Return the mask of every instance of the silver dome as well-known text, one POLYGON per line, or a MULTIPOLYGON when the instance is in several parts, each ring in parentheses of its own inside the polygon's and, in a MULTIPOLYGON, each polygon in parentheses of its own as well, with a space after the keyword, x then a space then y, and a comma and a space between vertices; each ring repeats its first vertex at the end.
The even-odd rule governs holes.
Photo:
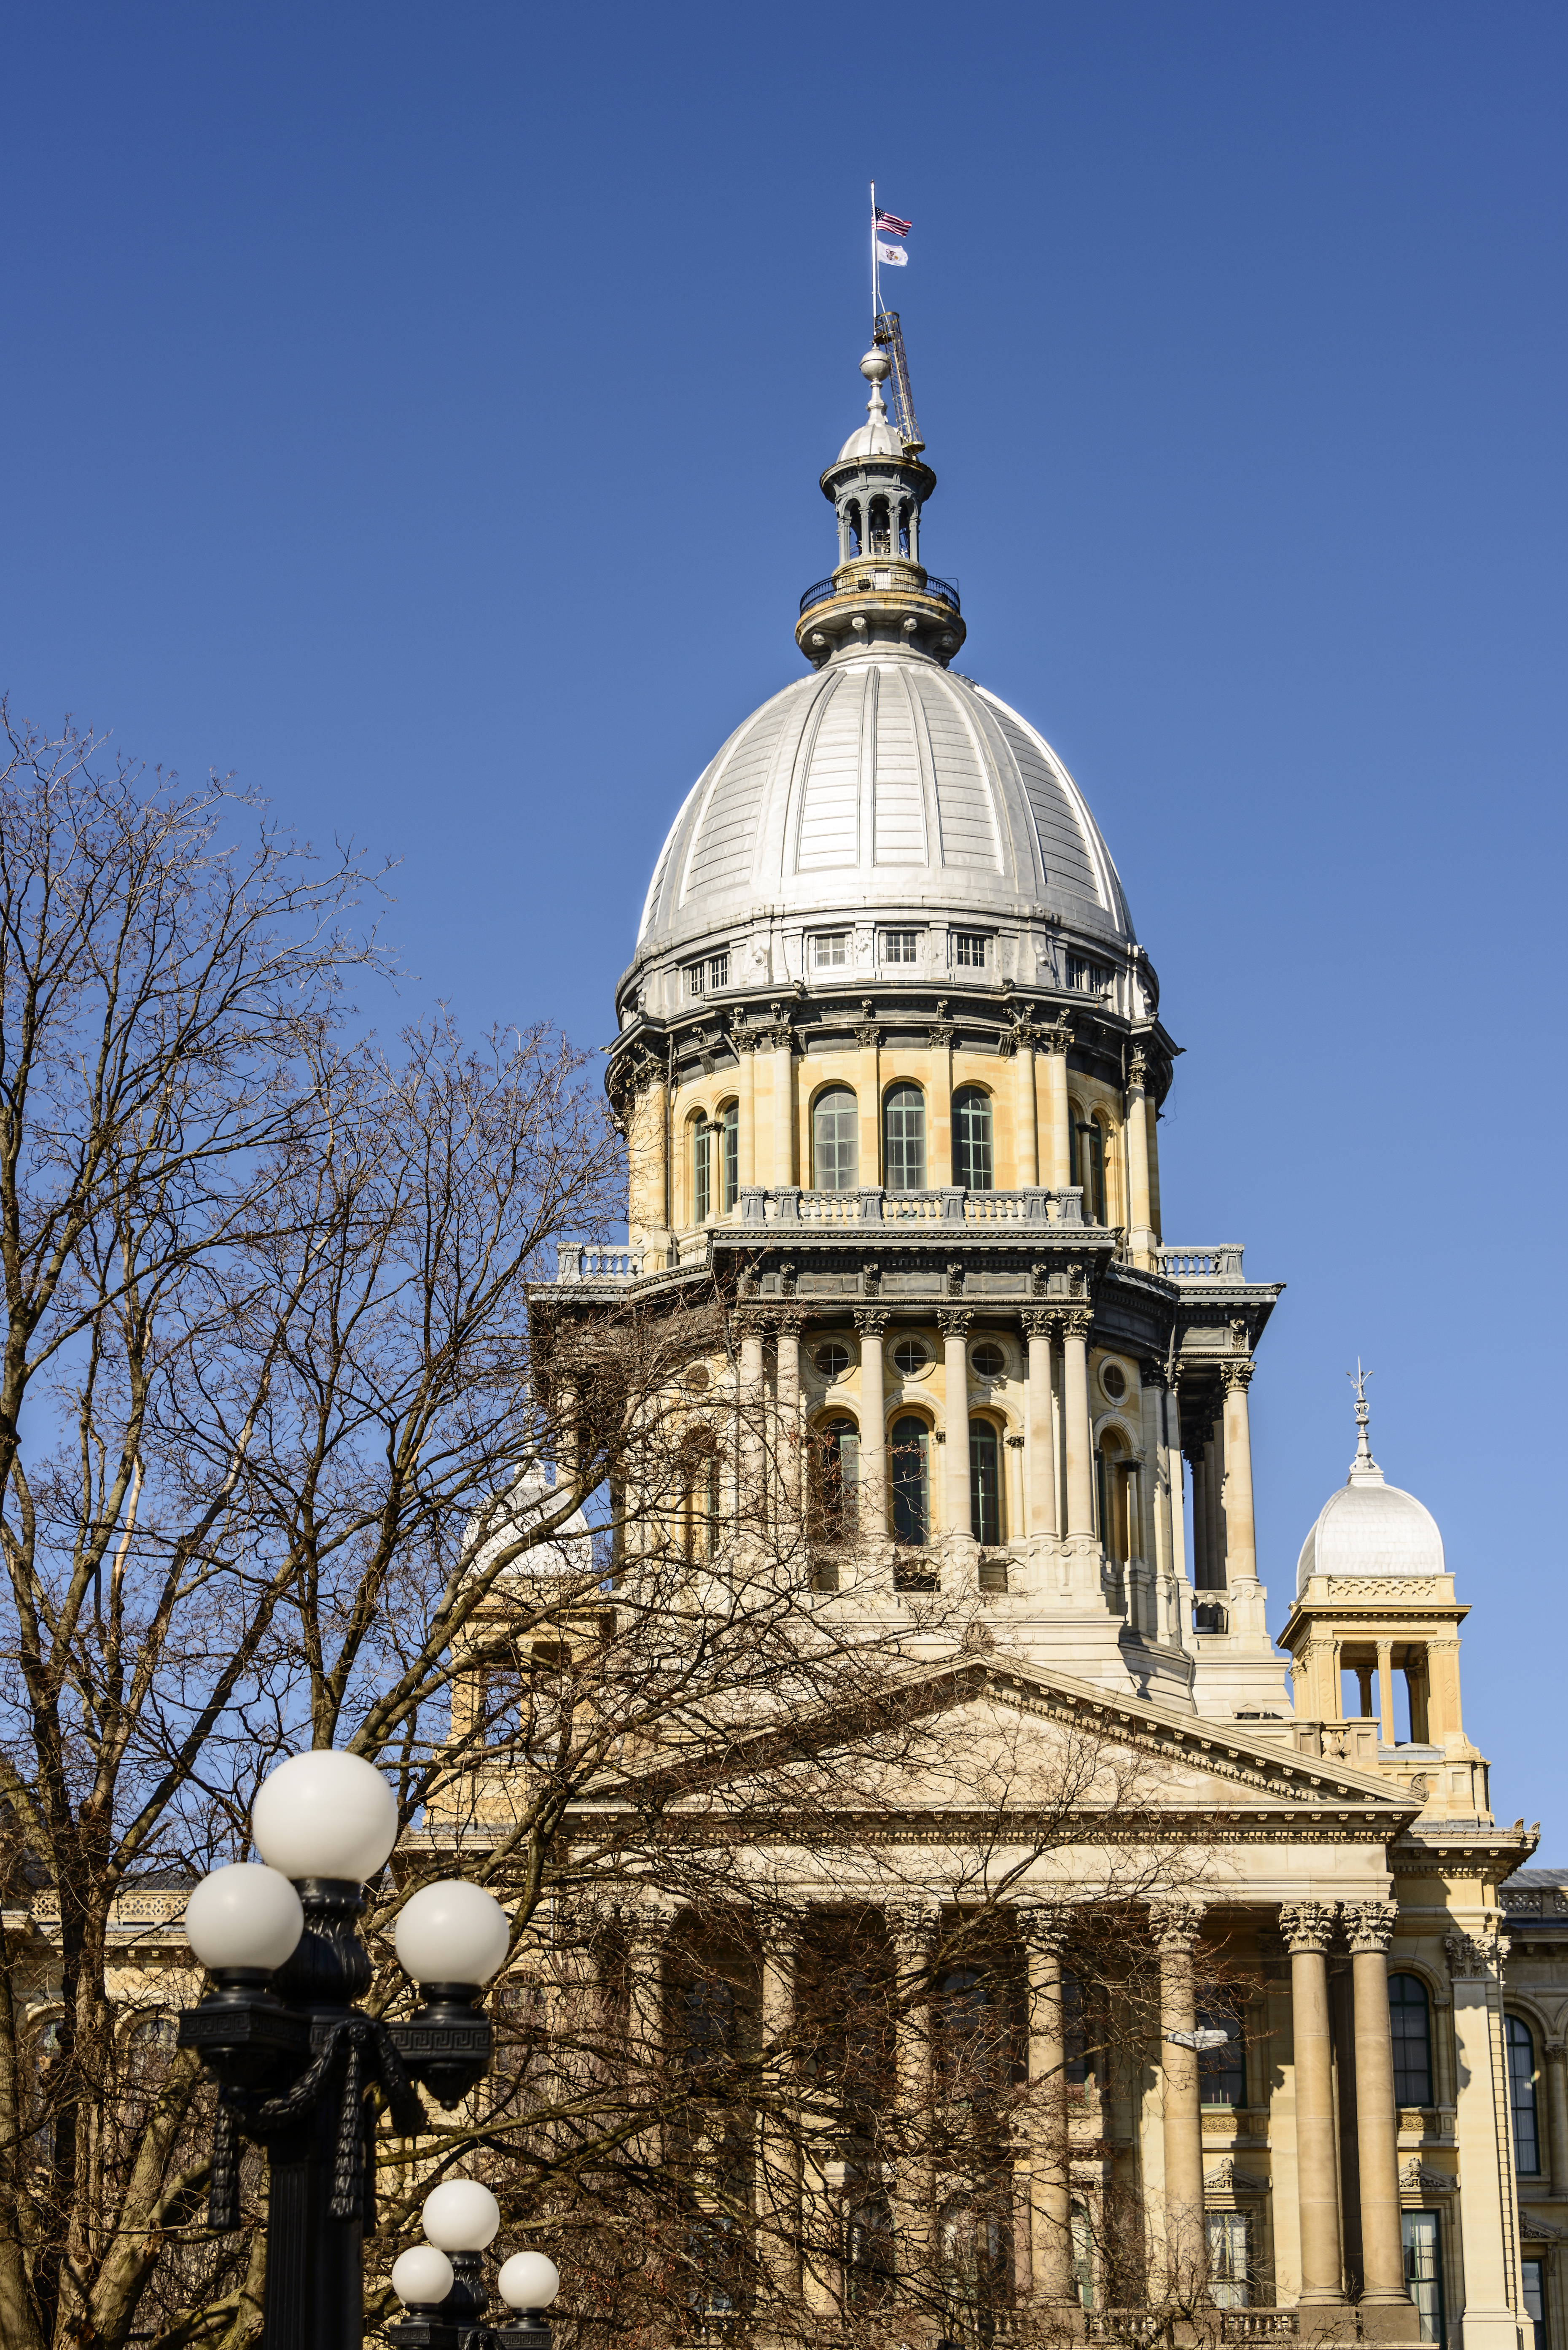
POLYGON ((1432 1515, 1416 1497, 1387 1483, 1375 1462, 1359 1458, 1345 1484, 1329 1498, 1307 1536, 1298 1562, 1297 1593, 1304 1593, 1309 1577, 1316 1575, 1370 1576, 1432 1576, 1447 1573, 1442 1535, 1432 1515))
POLYGON ((664 844, 645 903, 638 941, 638 962, 764 912, 811 914, 847 904, 889 914, 929 909, 991 918, 1045 913, 1113 948, 1130 946, 1136 934, 1111 855, 1075 783, 1043 737, 994 694, 925 658, 892 649, 834 659, 823 671, 787 686, 738 727, 689 794, 664 844))

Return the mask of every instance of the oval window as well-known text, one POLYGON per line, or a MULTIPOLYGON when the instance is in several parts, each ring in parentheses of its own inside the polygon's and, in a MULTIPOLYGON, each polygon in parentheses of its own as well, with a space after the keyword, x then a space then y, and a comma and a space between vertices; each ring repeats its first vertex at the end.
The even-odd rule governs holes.
POLYGON ((820 1347, 815 1356, 815 1367, 821 1376, 829 1380, 835 1380, 844 1376, 850 1365, 850 1356, 847 1347, 837 1342, 830 1342, 820 1347))
POLYGON ((1006 1367, 1004 1352, 998 1344, 987 1341, 977 1345, 971 1351, 971 1364, 977 1375, 984 1379, 994 1379, 1002 1377, 1006 1367))
POLYGON ((929 1350, 923 1341, 916 1337, 909 1337, 898 1340, 892 1349, 892 1359, 895 1367, 904 1378, 917 1377, 926 1367, 930 1358, 929 1350))
POLYGON ((1127 1390, 1127 1378, 1120 1367, 1113 1362, 1102 1366, 1100 1377, 1104 1391, 1115 1402, 1120 1402, 1125 1397, 1127 1390))

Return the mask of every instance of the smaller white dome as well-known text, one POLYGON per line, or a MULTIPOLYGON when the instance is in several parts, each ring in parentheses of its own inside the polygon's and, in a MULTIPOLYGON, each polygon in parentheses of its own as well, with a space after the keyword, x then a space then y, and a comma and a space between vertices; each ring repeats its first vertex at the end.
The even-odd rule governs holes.
POLYGON ((1350 1575, 1429 1576, 1447 1573, 1443 1543, 1437 1522, 1418 1498, 1388 1484, 1366 1447, 1365 1437, 1345 1484, 1328 1499, 1305 1540, 1298 1562, 1297 1593, 1303 1593, 1314 1575, 1350 1575))
MULTIPOLYGON (((465 1551, 477 1541, 481 1545, 472 1564, 481 1572, 526 1532, 530 1522, 548 1514, 556 1500, 555 1491, 540 1469, 521 1471, 511 1485, 470 1518, 463 1535, 465 1551)), ((555 1533, 519 1555, 504 1572, 508 1575, 551 1574, 587 1575, 593 1567, 592 1534, 586 1518, 579 1508, 555 1533)))

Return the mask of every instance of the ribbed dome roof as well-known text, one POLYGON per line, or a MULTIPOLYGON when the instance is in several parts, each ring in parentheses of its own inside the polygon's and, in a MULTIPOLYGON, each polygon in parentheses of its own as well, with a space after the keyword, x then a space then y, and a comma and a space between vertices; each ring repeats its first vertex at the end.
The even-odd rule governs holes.
POLYGON ((1433 1516, 1415 1496, 1388 1484, 1369 1454, 1358 1457, 1345 1485, 1328 1499, 1303 1544, 1298 1565, 1297 1590, 1300 1595, 1313 1575, 1417 1576, 1446 1574, 1443 1538, 1433 1516))
POLYGON ((894 912, 930 905, 983 915, 1048 910, 1111 942, 1132 943, 1132 921, 1112 858, 1077 786, 1043 737, 997 697, 926 658, 894 650, 837 660, 778 693, 739 726, 693 787, 670 832, 649 888, 639 935, 639 955, 701 935, 762 910, 805 910, 853 902, 894 912))

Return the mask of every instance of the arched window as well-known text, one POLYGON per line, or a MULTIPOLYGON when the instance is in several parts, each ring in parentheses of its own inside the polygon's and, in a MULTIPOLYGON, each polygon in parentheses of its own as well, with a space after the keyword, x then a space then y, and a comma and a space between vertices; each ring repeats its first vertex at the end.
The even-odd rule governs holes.
POLYGON ((846 1087, 828 1087, 817 1097, 813 1113, 813 1179, 816 1190, 839 1191, 856 1189, 858 1181, 857 1148, 857 1113, 855 1094, 846 1087))
POLYGON ((1401 2106, 1428 2106, 1433 2104, 1428 2000, 1425 1984, 1415 1974, 1398 1973, 1389 1976, 1388 1990, 1392 2038, 1396 2103, 1401 2106))
POLYGON ((893 1087, 886 1097, 884 1110, 884 1151, 886 1189, 898 1193, 925 1189, 925 1125, 923 1095, 917 1086, 905 1084, 893 1087))
POLYGON ((955 1183, 972 1191, 989 1191, 994 1188, 992 1105, 990 1096, 980 1087, 961 1087, 953 1097, 953 1174, 955 1183))
POLYGON ((1128 1541, 1129 1465, 1122 1457, 1120 1438, 1109 1430, 1096 1451, 1096 1492, 1101 1544, 1106 1558, 1117 1564, 1126 1564, 1131 1555, 1128 1541))
POLYGON ((1089 2054, 1086 2005, 1081 1979, 1064 1968, 1061 1976, 1064 2056, 1064 2077, 1068 2087, 1085 2087, 1091 2075, 1092 2066, 1089 2054))
POLYGON ((1512 2118, 1517 2168, 1521 2175, 1540 2174, 1540 2150, 1536 2103, 1536 2071, 1533 2038, 1528 2026, 1520 2017, 1507 2017, 1507 2043, 1511 2111, 1512 2118))
POLYGON ((886 2300, 893 2289, 896 2272, 893 2218, 890 2202, 883 2189, 846 2165, 845 2218, 845 2263, 846 2296, 852 2307, 876 2306, 886 2300))
POLYGON ((859 1431, 855 1422, 845 1416, 831 1419, 820 1431, 815 1461, 815 1495, 818 1535, 824 1541, 836 1541, 852 1528, 857 1515, 859 1478, 859 1431))
POLYGON ((1106 1187, 1104 1130, 1097 1119, 1083 1117, 1074 1107, 1069 1111, 1070 1180, 1083 1189, 1082 1209, 1085 1219, 1102 1225, 1106 1220, 1106 1187))
POLYGON ((948 2301, 983 2311, 1010 2305, 1012 2263, 1011 2217, 1006 2202, 1006 2191, 1000 2178, 988 2189, 950 2197, 940 2208, 938 2230, 941 2282, 948 2301))
POLYGON ((892 1430, 893 1460, 892 1479, 893 1531, 897 1543, 922 1546, 929 1540, 929 1436, 926 1423, 911 1414, 898 1419, 892 1430))
POLYGON ((996 1428, 988 1420, 974 1418, 969 1424, 970 1482, 971 1534, 976 1543, 985 1546, 997 1546, 1002 1540, 1002 1499, 1001 1486, 1001 1446, 996 1428))
POLYGON ((737 1205, 739 1188, 739 1106, 732 1101, 721 1111, 720 1132, 722 1168, 722 1210, 727 1213, 737 1205))
POLYGON ((872 498, 869 508, 870 541, 867 552, 873 555, 887 555, 892 551, 891 545, 888 502, 886 496, 878 495, 872 498))
POLYGON ((910 551, 910 507, 909 502, 900 502, 898 509, 898 552, 907 557, 910 551))
POLYGON ((699 1118, 691 1122, 693 1222, 699 1223, 708 1221, 713 1212, 714 1128, 705 1118, 699 1118))
POLYGON ((858 556, 862 551, 862 527, 861 510, 858 501, 851 501, 846 509, 846 515, 852 556, 858 556))

